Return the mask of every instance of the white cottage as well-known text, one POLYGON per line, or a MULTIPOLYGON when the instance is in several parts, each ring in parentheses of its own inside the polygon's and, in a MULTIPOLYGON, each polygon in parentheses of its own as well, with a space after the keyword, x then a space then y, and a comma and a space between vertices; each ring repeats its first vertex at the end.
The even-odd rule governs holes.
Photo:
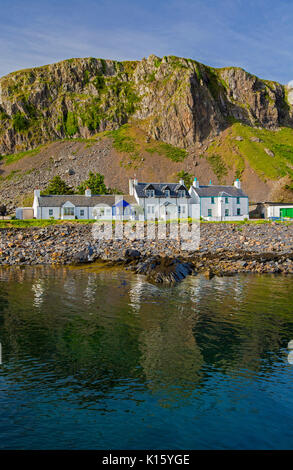
MULTIPOLYGON (((118 196, 114 195, 93 195, 90 189, 86 190, 84 195, 41 195, 39 190, 34 190, 33 216, 37 219, 50 219, 50 218, 67 220, 74 219, 90 219, 115 220, 120 219, 139 220, 163 220, 192 218, 197 219, 203 218, 209 220, 242 220, 249 217, 248 212, 248 198, 241 189, 240 181, 236 180, 233 186, 222 186, 216 185, 201 186, 195 177, 192 187, 188 191, 182 179, 177 183, 148 183, 140 182, 136 179, 129 180, 129 195, 118 196)), ((21 219, 23 212, 17 208, 16 217, 21 219)))
POLYGON ((130 196, 104 195, 92 195, 91 190, 87 189, 84 195, 41 195, 39 190, 34 190, 34 201, 33 205, 34 217, 37 219, 50 219, 50 218, 66 220, 77 219, 100 219, 107 220, 124 218, 131 219, 135 218, 136 203, 135 198, 130 196))
MULTIPOLYGON (((123 218, 133 220, 143 219, 156 220, 164 220, 190 217, 199 219, 200 213, 200 206, 191 196, 182 179, 177 183, 147 183, 139 182, 135 178, 129 181, 129 195, 120 196, 114 195, 93 195, 90 189, 86 190, 84 195, 41 195, 40 190, 34 190, 33 215, 35 219, 48 219, 52 218, 65 220, 76 219, 98 219, 107 220, 123 218)), ((16 218, 22 218, 22 211, 18 208, 16 214, 16 218)))
POLYGON ((177 218, 186 218, 191 217, 199 220, 199 204, 196 204, 193 200, 186 187, 183 180, 181 180, 177 183, 146 183, 140 182, 136 179, 131 179, 129 182, 129 192, 130 196, 134 196, 137 203, 141 208, 145 218, 149 220, 168 220, 177 218))
POLYGON ((193 202, 199 204, 200 208, 200 217, 207 220, 216 221, 234 221, 248 219, 249 217, 249 205, 248 196, 241 190, 241 183, 238 178, 235 182, 233 186, 213 185, 199 185, 199 181, 195 178, 189 192, 193 202))

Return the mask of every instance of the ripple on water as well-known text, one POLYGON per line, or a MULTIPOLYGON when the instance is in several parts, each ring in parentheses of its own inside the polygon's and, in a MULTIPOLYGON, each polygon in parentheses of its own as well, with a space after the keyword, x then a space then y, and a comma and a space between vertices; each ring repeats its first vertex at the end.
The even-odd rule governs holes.
POLYGON ((143 448, 162 449, 215 448, 292 448, 293 432, 289 424, 293 417, 291 345, 287 345, 293 338, 291 278, 266 275, 260 276, 246 275, 208 280, 200 276, 190 277, 177 286, 163 286, 150 284, 141 276, 118 270, 24 268, 20 269, 0 269, 0 337, 3 353, 0 381, 0 448, 143 448))

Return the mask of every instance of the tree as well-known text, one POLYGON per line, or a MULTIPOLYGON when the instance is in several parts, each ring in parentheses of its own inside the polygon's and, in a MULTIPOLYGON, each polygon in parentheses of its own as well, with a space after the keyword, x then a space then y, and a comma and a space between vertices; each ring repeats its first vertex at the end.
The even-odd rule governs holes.
POLYGON ((78 195, 79 194, 84 194, 85 190, 88 188, 91 190, 92 194, 109 194, 112 192, 106 186, 104 182, 104 176, 98 173, 94 174, 93 172, 89 172, 89 176, 87 180, 83 181, 77 188, 78 195))
POLYGON ((67 195, 74 194, 74 192, 72 188, 58 175, 54 177, 49 181, 49 184, 45 191, 42 192, 43 195, 67 195))
POLYGON ((0 205, 0 214, 4 220, 4 217, 7 213, 7 209, 5 205, 0 205))
POLYGON ((184 183, 188 190, 192 185, 193 181, 193 176, 187 172, 186 172, 183 170, 179 171, 176 176, 179 179, 183 179, 184 181, 184 183))

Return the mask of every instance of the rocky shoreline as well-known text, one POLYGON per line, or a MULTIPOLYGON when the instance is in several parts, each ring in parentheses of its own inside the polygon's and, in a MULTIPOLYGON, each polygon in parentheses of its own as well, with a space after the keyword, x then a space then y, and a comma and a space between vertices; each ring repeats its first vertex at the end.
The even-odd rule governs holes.
POLYGON ((27 265, 68 265, 102 261, 107 265, 120 265, 139 274, 144 274, 151 280, 158 282, 174 282, 182 279, 187 275, 201 273, 210 278, 214 276, 232 275, 240 272, 293 274, 293 224, 201 224, 201 239, 199 249, 194 251, 183 250, 179 241, 170 239, 160 240, 136 239, 132 240, 126 239, 94 240, 92 233, 92 225, 67 224, 61 225, 55 225, 44 227, 22 228, 10 228, 0 229, 0 265, 4 266, 27 265))

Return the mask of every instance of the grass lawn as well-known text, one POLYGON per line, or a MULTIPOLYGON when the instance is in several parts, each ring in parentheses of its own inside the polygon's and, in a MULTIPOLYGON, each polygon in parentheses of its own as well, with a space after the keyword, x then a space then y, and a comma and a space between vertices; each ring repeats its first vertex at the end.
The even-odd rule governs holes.
MULTIPOLYGON (((99 223, 103 224, 108 221, 91 219, 77 220, 50 220, 52 219, 45 220, 29 219, 27 220, 0 220, 0 228, 18 228, 41 227, 45 227, 55 225, 68 225, 81 224, 83 225, 88 224, 99 223)), ((200 223, 203 224, 223 224, 244 225, 248 224, 250 225, 267 224, 271 224, 272 221, 264 219, 250 219, 252 220, 240 221, 211 221, 201 220, 200 223)), ((275 221, 275 223, 282 224, 287 224, 289 225, 293 223, 293 221, 287 220, 282 221, 275 221)), ((137 221, 129 221, 127 220, 122 223, 130 223, 134 225, 136 223, 140 224, 147 222, 137 221)), ((180 219, 180 223, 186 222, 191 223, 193 219, 180 219)), ((155 223, 156 225, 159 223, 163 223, 166 221, 150 221, 150 223, 155 223)), ((178 221, 175 219, 171 220, 166 223, 174 223, 178 221)), ((116 223, 112 220, 112 224, 116 223)), ((200 222, 197 219, 196 222, 200 222)))
POLYGON ((17 228, 40 227, 44 227, 54 225, 62 225, 83 224, 92 224, 96 222, 96 220, 86 220, 88 219, 80 220, 53 220, 49 219, 47 220, 27 219, 29 220, 0 220, 0 228, 17 228))

